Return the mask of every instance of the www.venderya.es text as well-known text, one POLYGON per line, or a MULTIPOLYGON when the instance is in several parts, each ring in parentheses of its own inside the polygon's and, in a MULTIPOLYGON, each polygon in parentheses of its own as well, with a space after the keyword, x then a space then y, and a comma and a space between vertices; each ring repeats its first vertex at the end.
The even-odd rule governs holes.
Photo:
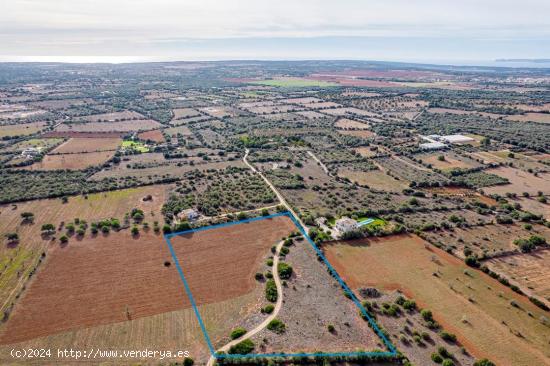
POLYGON ((38 349, 28 348, 13 348, 10 353, 13 358, 22 359, 47 359, 51 358, 74 359, 74 360, 85 359, 117 358, 128 359, 156 359, 160 360, 167 359, 177 359, 189 357, 190 355, 189 351, 179 350, 152 350, 148 349, 136 350, 123 350, 101 349, 92 348, 87 350, 67 349, 58 349, 42 348, 38 349))

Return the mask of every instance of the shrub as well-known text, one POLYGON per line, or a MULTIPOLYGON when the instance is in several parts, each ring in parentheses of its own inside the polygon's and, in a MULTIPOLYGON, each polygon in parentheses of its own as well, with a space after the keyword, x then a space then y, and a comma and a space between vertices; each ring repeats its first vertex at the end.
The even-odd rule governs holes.
POLYGON ((131 230, 131 234, 134 236, 137 236, 139 234, 139 230, 137 226, 133 226, 131 230))
POLYGON ((193 366, 194 364, 194 360, 191 358, 185 358, 183 362, 183 366, 193 366))
POLYGON ((17 233, 8 233, 7 232, 6 237, 8 240, 9 241, 18 241, 19 239, 19 237, 17 233))
POLYGON ((331 324, 330 323, 327 327, 327 328, 330 333, 334 333, 335 331, 335 327, 331 324))
POLYGON ((441 346, 439 348, 438 346, 438 351, 439 355, 440 355, 444 358, 450 358, 454 357, 452 355, 445 347, 441 346))
POLYGON ((282 279, 288 279, 291 277, 293 270, 291 266, 286 263, 282 262, 281 262, 277 264, 279 276, 282 279))
POLYGON ((497 366, 494 363, 487 359, 482 359, 477 361, 472 365, 475 366, 497 366))
POLYGON ((432 353, 431 357, 432 361, 439 364, 443 362, 443 358, 437 353, 432 353))
POLYGON ((41 228, 41 231, 48 234, 54 233, 56 230, 55 226, 52 224, 43 224, 41 228))
POLYGON ((433 315, 431 311, 426 309, 423 309, 421 312, 421 314, 422 318, 426 321, 433 321, 433 315))
POLYGON ((416 302, 413 300, 406 300, 402 305, 404 309, 408 310, 412 310, 416 309, 416 302))
POLYGON ((285 323, 278 319, 274 319, 270 321, 267 326, 267 329, 276 333, 280 334, 285 332, 286 328, 285 323))
POLYGON ((68 237, 65 235, 64 235, 59 238, 59 239, 61 243, 67 243, 68 241, 68 237))
POLYGON ((454 364, 453 360, 449 359, 444 359, 442 363, 442 366, 454 366, 454 364))
POLYGON ((242 336, 247 332, 245 328, 240 327, 233 330, 230 335, 231 339, 236 339, 242 336))
POLYGON ((228 352, 230 354, 246 354, 250 353, 254 350, 255 346, 253 342, 249 339, 246 339, 231 347, 230 348, 228 352))
POLYGON ((448 342, 455 343, 456 341, 456 335, 443 331, 440 334, 441 338, 446 341, 448 342))
POLYGON ((273 266, 273 260, 272 258, 268 258, 266 262, 267 266, 271 266, 269 267, 273 266))
POLYGON ((255 274, 255 278, 257 281, 261 281, 264 280, 265 277, 264 276, 262 273, 259 272, 255 274))
POLYGON ((261 312, 267 314, 271 314, 274 310, 274 305, 270 304, 267 305, 261 309, 261 312))
POLYGON ((271 302, 276 302, 278 297, 278 294, 276 285, 274 280, 270 279, 266 282, 265 294, 266 292, 266 299, 271 302))

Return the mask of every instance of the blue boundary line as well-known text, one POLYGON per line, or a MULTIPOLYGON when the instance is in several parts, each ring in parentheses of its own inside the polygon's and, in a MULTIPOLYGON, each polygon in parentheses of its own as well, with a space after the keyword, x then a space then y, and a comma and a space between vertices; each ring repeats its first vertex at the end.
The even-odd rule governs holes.
POLYGON ((212 356, 218 359, 227 358, 253 358, 276 357, 314 357, 363 356, 392 357, 397 355, 397 351, 395 347, 384 334, 375 321, 368 313, 359 300, 343 280, 318 247, 309 236, 290 212, 286 211, 279 213, 236 221, 206 226, 173 233, 165 234, 164 236, 175 264, 200 326, 212 356), (213 346, 189 286, 174 250, 170 239, 176 236, 213 229, 241 224, 273 218, 284 216, 289 217, 326 265, 333 276, 338 282, 345 292, 352 300, 366 318, 374 331, 383 342, 389 351, 385 352, 360 352, 312 353, 282 353, 260 354, 217 354, 213 346))

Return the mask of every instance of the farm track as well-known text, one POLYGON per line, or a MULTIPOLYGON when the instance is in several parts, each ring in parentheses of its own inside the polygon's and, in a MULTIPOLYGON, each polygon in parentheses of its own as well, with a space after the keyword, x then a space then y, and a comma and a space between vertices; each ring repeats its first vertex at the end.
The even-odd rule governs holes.
POLYGON ((272 190, 276 195, 279 200, 292 215, 294 219, 298 222, 304 232, 306 232, 307 227, 306 226, 295 212, 291 207, 286 201, 283 196, 269 180, 265 176, 262 172, 256 169, 253 165, 248 162, 247 158, 249 154, 249 149, 245 149, 245 154, 243 158, 243 162, 255 173, 259 174, 260 176, 272 190))
MULTIPOLYGON (((233 346, 243 341, 252 337, 256 334, 265 329, 270 322, 276 318, 282 307, 283 301, 283 291, 277 268, 278 268, 279 259, 280 251, 285 241, 281 241, 276 247, 276 252, 273 261, 272 269, 273 279, 276 285, 278 295, 276 304, 274 309, 272 313, 261 323, 253 329, 241 337, 231 341, 220 348, 217 352, 226 352, 233 346)), ((212 354, 206 366, 213 366, 215 362, 215 358, 212 354)))

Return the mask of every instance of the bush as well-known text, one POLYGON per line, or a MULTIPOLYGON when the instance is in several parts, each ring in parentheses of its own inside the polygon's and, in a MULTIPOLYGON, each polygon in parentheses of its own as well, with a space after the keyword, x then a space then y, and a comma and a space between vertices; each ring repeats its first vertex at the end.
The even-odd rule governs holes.
POLYGON ((327 327, 327 328, 330 333, 334 333, 335 332, 335 328, 334 325, 330 324, 327 327))
POLYGON ((247 332, 245 328, 240 327, 233 330, 230 335, 231 339, 236 339, 242 336, 247 332))
POLYGON ((194 360, 191 358, 185 358, 183 362, 183 366, 193 366, 194 364, 194 360))
POLYGON ((455 343, 456 341, 456 335, 443 331, 440 334, 441 338, 446 341, 448 342, 455 343))
POLYGON ((487 359, 482 359, 477 361, 472 365, 475 366, 497 366, 494 363, 487 359))
POLYGON ((441 346, 439 348, 438 346, 438 351, 439 355, 440 355, 444 358, 449 359, 454 357, 452 355, 445 347, 441 346))
POLYGON ((266 282, 265 294, 266 292, 266 299, 271 302, 276 302, 278 297, 278 294, 276 285, 274 280, 270 279, 266 282))
POLYGON ((280 334, 285 332, 286 328, 285 323, 278 319, 274 319, 270 321, 267 326, 267 329, 276 333, 280 334))
POLYGON ((61 243, 67 243, 68 241, 68 237, 65 235, 64 235, 59 238, 59 239, 61 243))
POLYGON ((279 276, 282 279, 289 279, 291 276, 293 272, 293 270, 291 266, 286 263, 282 262, 281 262, 277 264, 279 276))
POLYGON ((249 339, 246 339, 231 347, 230 348, 228 352, 230 354, 246 354, 250 353, 254 350, 255 346, 253 342, 249 339))
POLYGON ((421 312, 421 314, 422 318, 426 321, 433 321, 433 315, 431 311, 426 309, 423 309, 421 312))
POLYGON ((261 309, 261 312, 265 314, 271 314, 274 310, 274 305, 270 304, 267 305, 261 309))
POLYGON ((453 360, 449 359, 444 359, 442 363, 442 366, 454 366, 454 364, 453 360))
POLYGON ((255 274, 255 279, 258 281, 263 281, 265 277, 264 276, 262 273, 259 272, 255 274))
POLYGON ((412 310, 416 309, 416 302, 413 300, 406 300, 402 305, 404 309, 408 310, 412 310))
POLYGON ((432 353, 431 357, 432 361, 439 364, 443 362, 443 358, 437 353, 432 353))

